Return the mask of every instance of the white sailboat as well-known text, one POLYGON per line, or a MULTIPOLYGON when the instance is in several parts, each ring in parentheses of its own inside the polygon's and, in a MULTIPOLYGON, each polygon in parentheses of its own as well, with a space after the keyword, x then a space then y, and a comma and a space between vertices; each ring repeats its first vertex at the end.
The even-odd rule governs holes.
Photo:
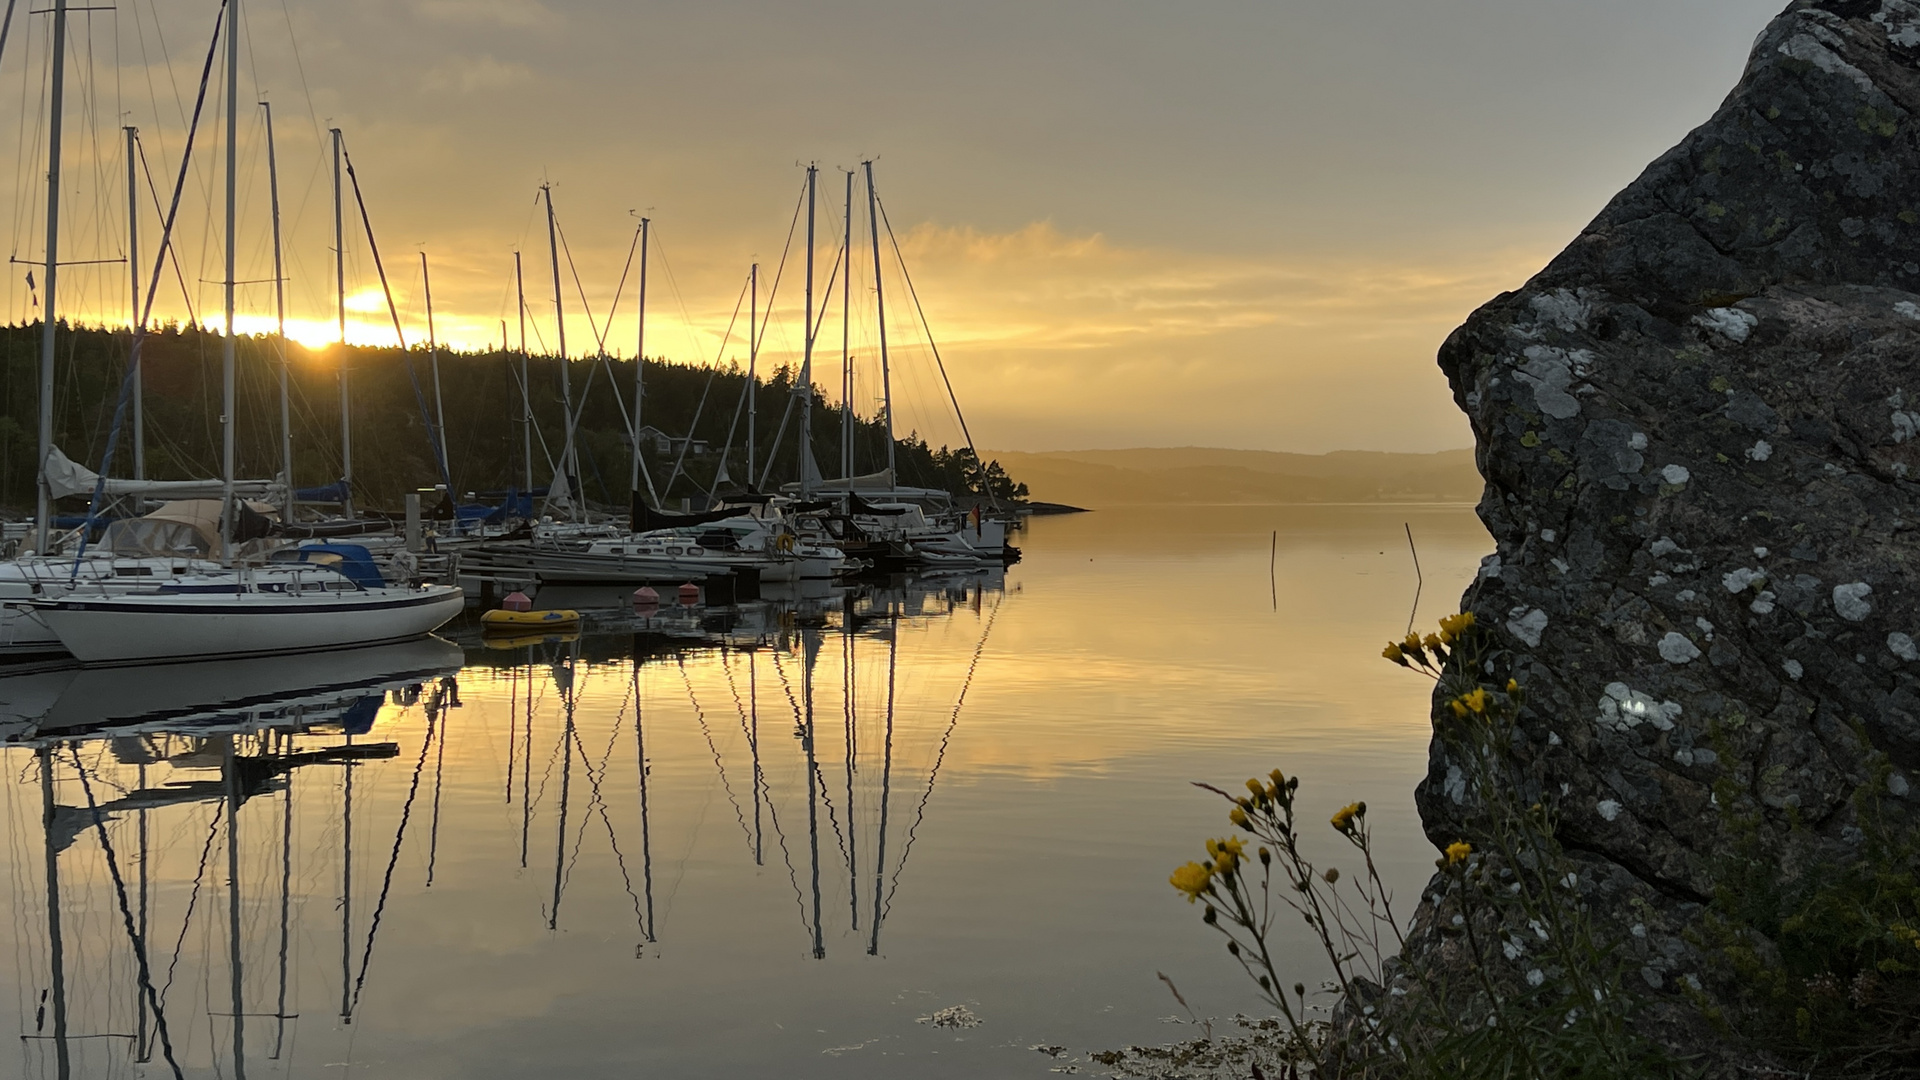
POLYGON ((400 641, 429 633, 457 615, 464 606, 459 586, 387 584, 370 562, 343 558, 337 545, 329 559, 250 566, 235 563, 236 490, 235 477, 235 330, 238 56, 238 0, 229 0, 226 23, 226 153, 223 375, 223 460, 219 547, 224 567, 175 577, 155 586, 102 595, 78 594, 26 602, 36 615, 83 664, 146 662, 174 659, 283 654, 400 641))

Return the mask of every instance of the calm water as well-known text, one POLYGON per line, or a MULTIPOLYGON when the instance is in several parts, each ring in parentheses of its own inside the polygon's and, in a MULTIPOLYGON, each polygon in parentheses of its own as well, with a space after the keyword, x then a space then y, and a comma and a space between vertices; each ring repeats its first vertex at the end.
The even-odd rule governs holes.
MULTIPOLYGON (((171 1076, 127 928, 143 937, 173 1059, 187 1077, 524 1077, 528 1076, 1041 1077, 1057 1062, 1027 1048, 1056 1043, 1075 1051, 1182 1038, 1160 970, 1204 1013, 1224 1015, 1256 1004, 1217 942, 1164 879, 1225 824, 1217 798, 1188 786, 1286 768, 1315 812, 1367 799, 1399 894, 1410 901, 1431 865, 1409 794, 1425 766, 1425 682, 1378 660, 1379 643, 1404 631, 1415 584, 1401 523, 1411 522, 1425 571, 1422 624, 1452 609, 1489 541, 1467 508, 1147 508, 1036 520, 1024 537, 1025 561, 1004 573, 713 613, 664 613, 644 626, 612 613, 582 638, 501 649, 424 643, 356 656, 0 679, 0 724, 8 724, 5 873, 11 919, 0 927, 0 999, 24 1038, 0 1057, 0 1075, 59 1076, 61 1004, 73 1077, 171 1076), (918 1021, 958 1004, 982 1022, 960 1031, 918 1021), (57 920, 49 916, 48 866, 56 870, 57 920)), ((1319 975, 1300 941, 1301 976, 1319 975)))

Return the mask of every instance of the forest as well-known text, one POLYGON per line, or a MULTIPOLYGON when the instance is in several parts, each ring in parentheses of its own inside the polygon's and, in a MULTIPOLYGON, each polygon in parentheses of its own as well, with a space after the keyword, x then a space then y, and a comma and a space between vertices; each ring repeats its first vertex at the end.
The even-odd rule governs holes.
MULTIPOLYGON (((339 379, 343 358, 349 386, 354 497, 357 507, 396 509, 405 493, 442 484, 428 418, 444 415, 447 477, 461 498, 526 488, 526 435, 518 353, 438 351, 438 385, 429 349, 335 345, 318 351, 271 336, 243 336, 236 340, 236 459, 239 478, 274 478, 281 472, 280 380, 283 364, 288 377, 295 485, 324 487, 342 476, 339 379)), ((772 487, 798 478, 800 411, 797 370, 784 366, 758 376, 754 430, 757 451, 752 482, 748 483, 746 373, 739 365, 711 367, 647 358, 640 425, 647 468, 663 506, 708 495, 724 463, 730 487, 772 487)), ((210 328, 170 324, 147 331, 140 348, 147 479, 217 478, 221 468, 222 337, 210 328)), ((56 326, 53 444, 85 467, 99 471, 122 397, 133 343, 131 331, 68 326, 56 326)), ((589 502, 623 508, 628 501, 631 456, 627 415, 635 405, 633 360, 573 359, 564 370, 574 402, 580 490, 589 502)), ((41 324, 0 327, 0 507, 30 513, 34 501, 41 324)), ((1027 494, 996 461, 980 463, 968 448, 935 447, 912 432, 896 435, 898 483, 1005 500, 1027 494)), ((526 360, 532 423, 532 483, 537 490, 549 484, 565 438, 562 360, 537 354, 526 360)), ((844 414, 814 379, 811 447, 823 477, 841 475, 844 414)), ((886 467, 885 417, 853 417, 853 475, 886 467)), ((128 405, 108 475, 134 476, 132 412, 128 405)))

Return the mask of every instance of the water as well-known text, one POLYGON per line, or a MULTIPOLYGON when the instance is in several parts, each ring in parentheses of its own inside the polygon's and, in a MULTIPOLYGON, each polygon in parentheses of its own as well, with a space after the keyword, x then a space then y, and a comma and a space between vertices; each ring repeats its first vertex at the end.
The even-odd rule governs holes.
MULTIPOLYGON (((0 999, 25 1037, 0 1058, 0 1075, 59 1075, 47 853, 55 850, 61 985, 71 1076, 172 1076, 143 997, 127 923, 144 937, 174 1057, 185 1076, 366 1077, 684 1076, 1041 1077, 1059 1063, 1030 1045, 1086 1050, 1187 1038, 1160 971, 1205 1015, 1255 1008, 1250 987, 1165 876, 1226 827, 1220 801, 1187 781, 1232 785, 1276 766, 1298 775, 1312 820, 1355 798, 1369 802, 1389 878, 1408 907, 1432 864, 1410 800, 1426 759, 1426 682, 1377 658, 1381 642, 1404 632, 1416 584, 1402 523, 1412 524, 1425 575, 1420 624, 1452 610, 1489 541, 1466 507, 1178 508, 1115 511, 1033 521, 1022 561, 1005 573, 753 608, 728 627, 718 613, 504 650, 419 644, 369 655, 0 680, 0 712, 70 735, 5 748, 8 920, 0 930, 0 999), (920 1020, 963 1005, 980 1025, 945 1029, 920 1020)), ((1288 938, 1288 956, 1308 983, 1320 977, 1307 941, 1288 938)), ((1337 864, 1336 836, 1311 833, 1337 864)))

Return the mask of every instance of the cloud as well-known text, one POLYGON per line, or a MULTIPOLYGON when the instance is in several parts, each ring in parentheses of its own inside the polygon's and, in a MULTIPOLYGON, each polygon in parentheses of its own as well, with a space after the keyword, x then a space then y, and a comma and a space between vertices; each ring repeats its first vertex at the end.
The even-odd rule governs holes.
MULTIPOLYGON (((1044 220, 1003 232, 921 223, 899 238, 948 372, 978 439, 999 446, 1042 448, 1180 443, 1316 450, 1350 447, 1439 450, 1471 441, 1432 359, 1439 344, 1473 307, 1526 279, 1549 248, 1455 252, 1444 262, 1301 253, 1264 258, 1116 244, 1101 234, 1069 235, 1044 220)), ((908 295, 889 298, 896 404, 903 421, 938 440, 948 438, 944 386, 916 368, 932 368, 908 295)))
POLYGON ((473 25, 486 24, 519 28, 557 25, 563 18, 543 4, 530 0, 418 0, 414 8, 422 17, 436 21, 473 25))
POLYGON ((502 90, 531 83, 534 77, 532 70, 522 63, 499 61, 488 53, 477 56, 452 58, 441 62, 425 72, 421 78, 423 89, 436 92, 455 92, 464 94, 502 90))

